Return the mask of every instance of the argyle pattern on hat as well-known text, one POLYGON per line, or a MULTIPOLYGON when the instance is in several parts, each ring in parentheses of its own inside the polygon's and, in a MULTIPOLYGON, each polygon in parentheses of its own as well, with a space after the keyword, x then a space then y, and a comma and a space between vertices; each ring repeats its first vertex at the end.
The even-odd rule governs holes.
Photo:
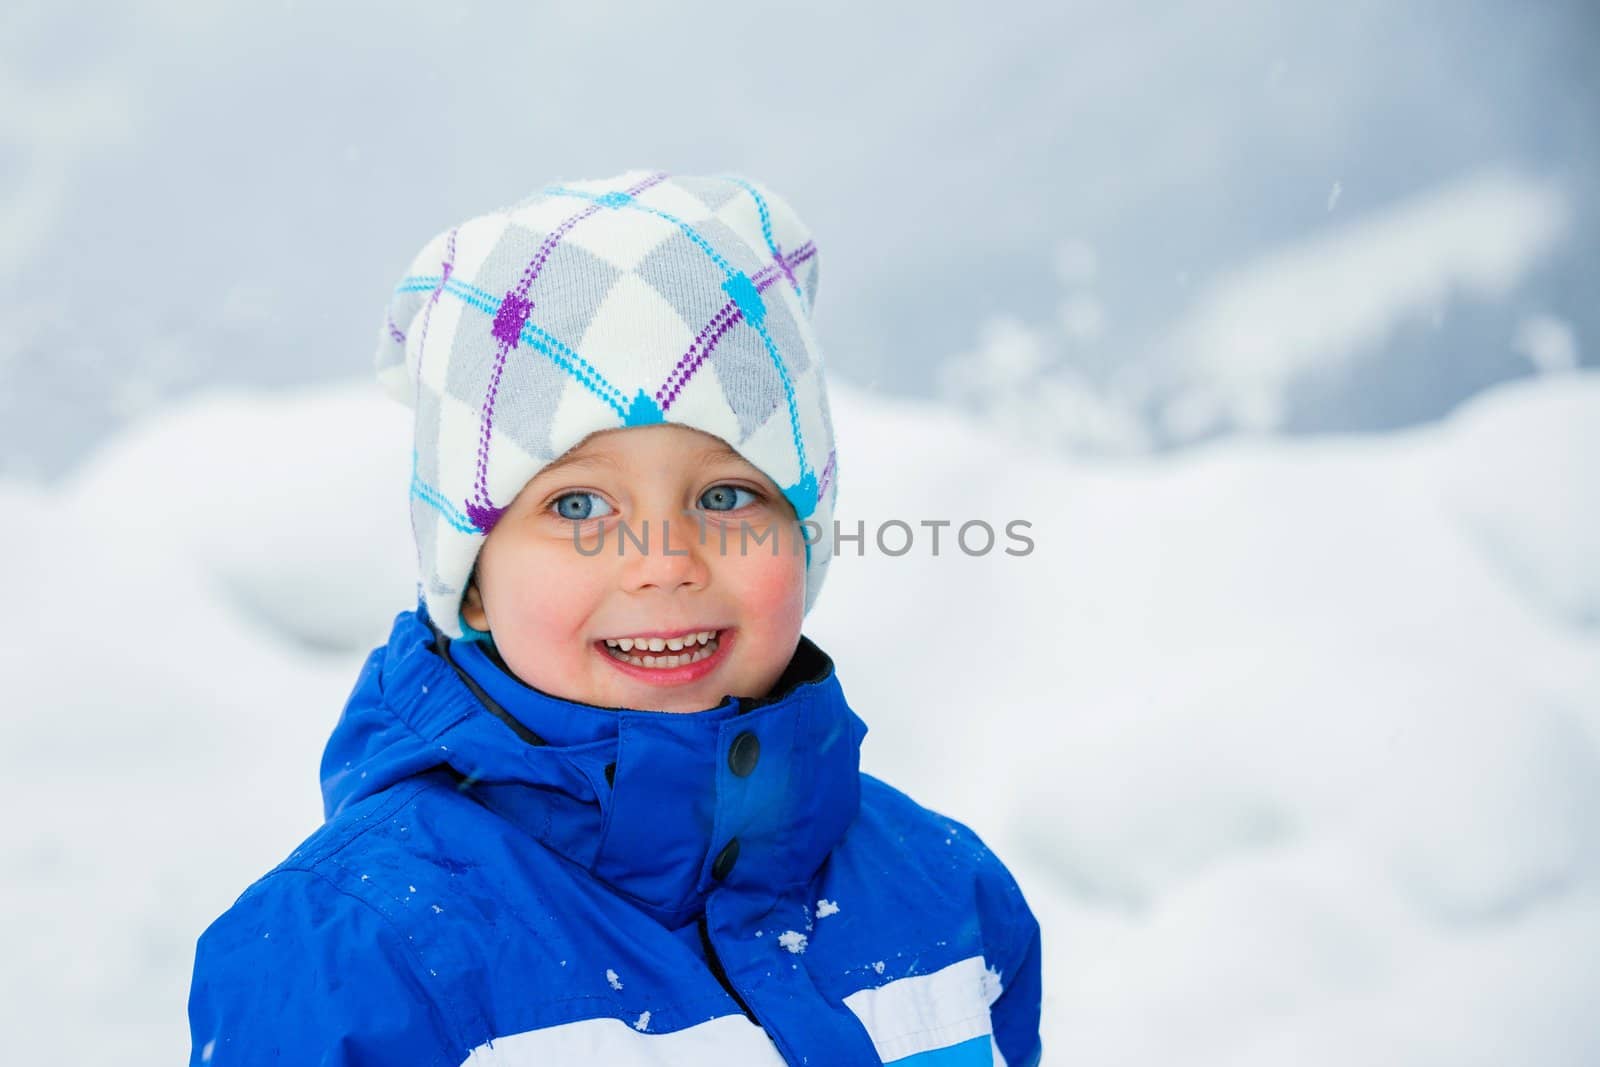
POLYGON ((738 176, 698 177, 635 171, 609 178, 550 185, 509 208, 469 220, 428 241, 392 293, 375 365, 382 387, 415 411, 410 511, 422 593, 434 621, 452 637, 461 636, 460 602, 479 549, 506 506, 538 471, 595 431, 673 422, 721 437, 781 488, 798 515, 824 533, 807 550, 805 610, 815 602, 831 553, 836 460, 820 350, 809 323, 818 277, 817 247, 785 201, 758 183, 738 176))

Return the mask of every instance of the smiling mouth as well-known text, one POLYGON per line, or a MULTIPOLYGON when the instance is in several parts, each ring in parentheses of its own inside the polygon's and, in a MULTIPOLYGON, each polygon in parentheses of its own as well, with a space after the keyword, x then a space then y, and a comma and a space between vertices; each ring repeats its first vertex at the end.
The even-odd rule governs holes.
POLYGON ((719 639, 725 631, 720 629, 692 632, 669 639, 659 638, 609 638, 597 643, 605 653, 618 662, 648 669, 668 670, 700 662, 713 656, 719 649, 719 639))

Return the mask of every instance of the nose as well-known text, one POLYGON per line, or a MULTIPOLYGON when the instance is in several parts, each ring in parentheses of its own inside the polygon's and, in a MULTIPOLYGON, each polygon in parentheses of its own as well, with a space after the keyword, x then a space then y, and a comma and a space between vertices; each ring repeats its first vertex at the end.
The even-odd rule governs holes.
POLYGON ((707 550, 715 545, 702 543, 701 529, 691 515, 653 515, 634 528, 618 532, 624 587, 630 591, 656 589, 672 592, 706 587, 711 577, 710 554, 707 550))

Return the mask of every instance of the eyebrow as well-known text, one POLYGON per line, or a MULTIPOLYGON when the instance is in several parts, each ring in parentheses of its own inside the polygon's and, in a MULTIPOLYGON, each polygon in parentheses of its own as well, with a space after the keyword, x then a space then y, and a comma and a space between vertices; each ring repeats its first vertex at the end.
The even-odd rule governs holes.
POLYGON ((616 470, 620 468, 620 464, 609 454, 597 452, 574 455, 568 454, 558 458, 545 466, 540 473, 547 474, 571 467, 604 466, 616 470))
POLYGON ((741 459, 745 458, 725 442, 719 441, 700 450, 695 455, 696 460, 703 462, 720 459, 741 459))

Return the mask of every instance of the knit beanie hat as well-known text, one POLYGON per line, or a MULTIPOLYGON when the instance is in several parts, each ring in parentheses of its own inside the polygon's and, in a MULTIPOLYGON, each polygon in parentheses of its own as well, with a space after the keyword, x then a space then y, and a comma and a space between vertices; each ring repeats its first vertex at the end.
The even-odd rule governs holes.
POLYGON ((478 636, 460 615, 461 600, 481 546, 505 507, 540 470, 594 431, 671 422, 719 436, 780 487, 807 529, 805 611, 817 598, 831 554, 836 461, 821 355, 809 321, 818 277, 817 250, 805 226, 783 200, 760 183, 736 176, 696 177, 633 170, 615 177, 550 185, 509 208, 468 220, 427 242, 393 292, 376 357, 377 376, 384 389, 415 412, 410 507, 419 571, 419 592, 435 625, 450 637, 478 636))

